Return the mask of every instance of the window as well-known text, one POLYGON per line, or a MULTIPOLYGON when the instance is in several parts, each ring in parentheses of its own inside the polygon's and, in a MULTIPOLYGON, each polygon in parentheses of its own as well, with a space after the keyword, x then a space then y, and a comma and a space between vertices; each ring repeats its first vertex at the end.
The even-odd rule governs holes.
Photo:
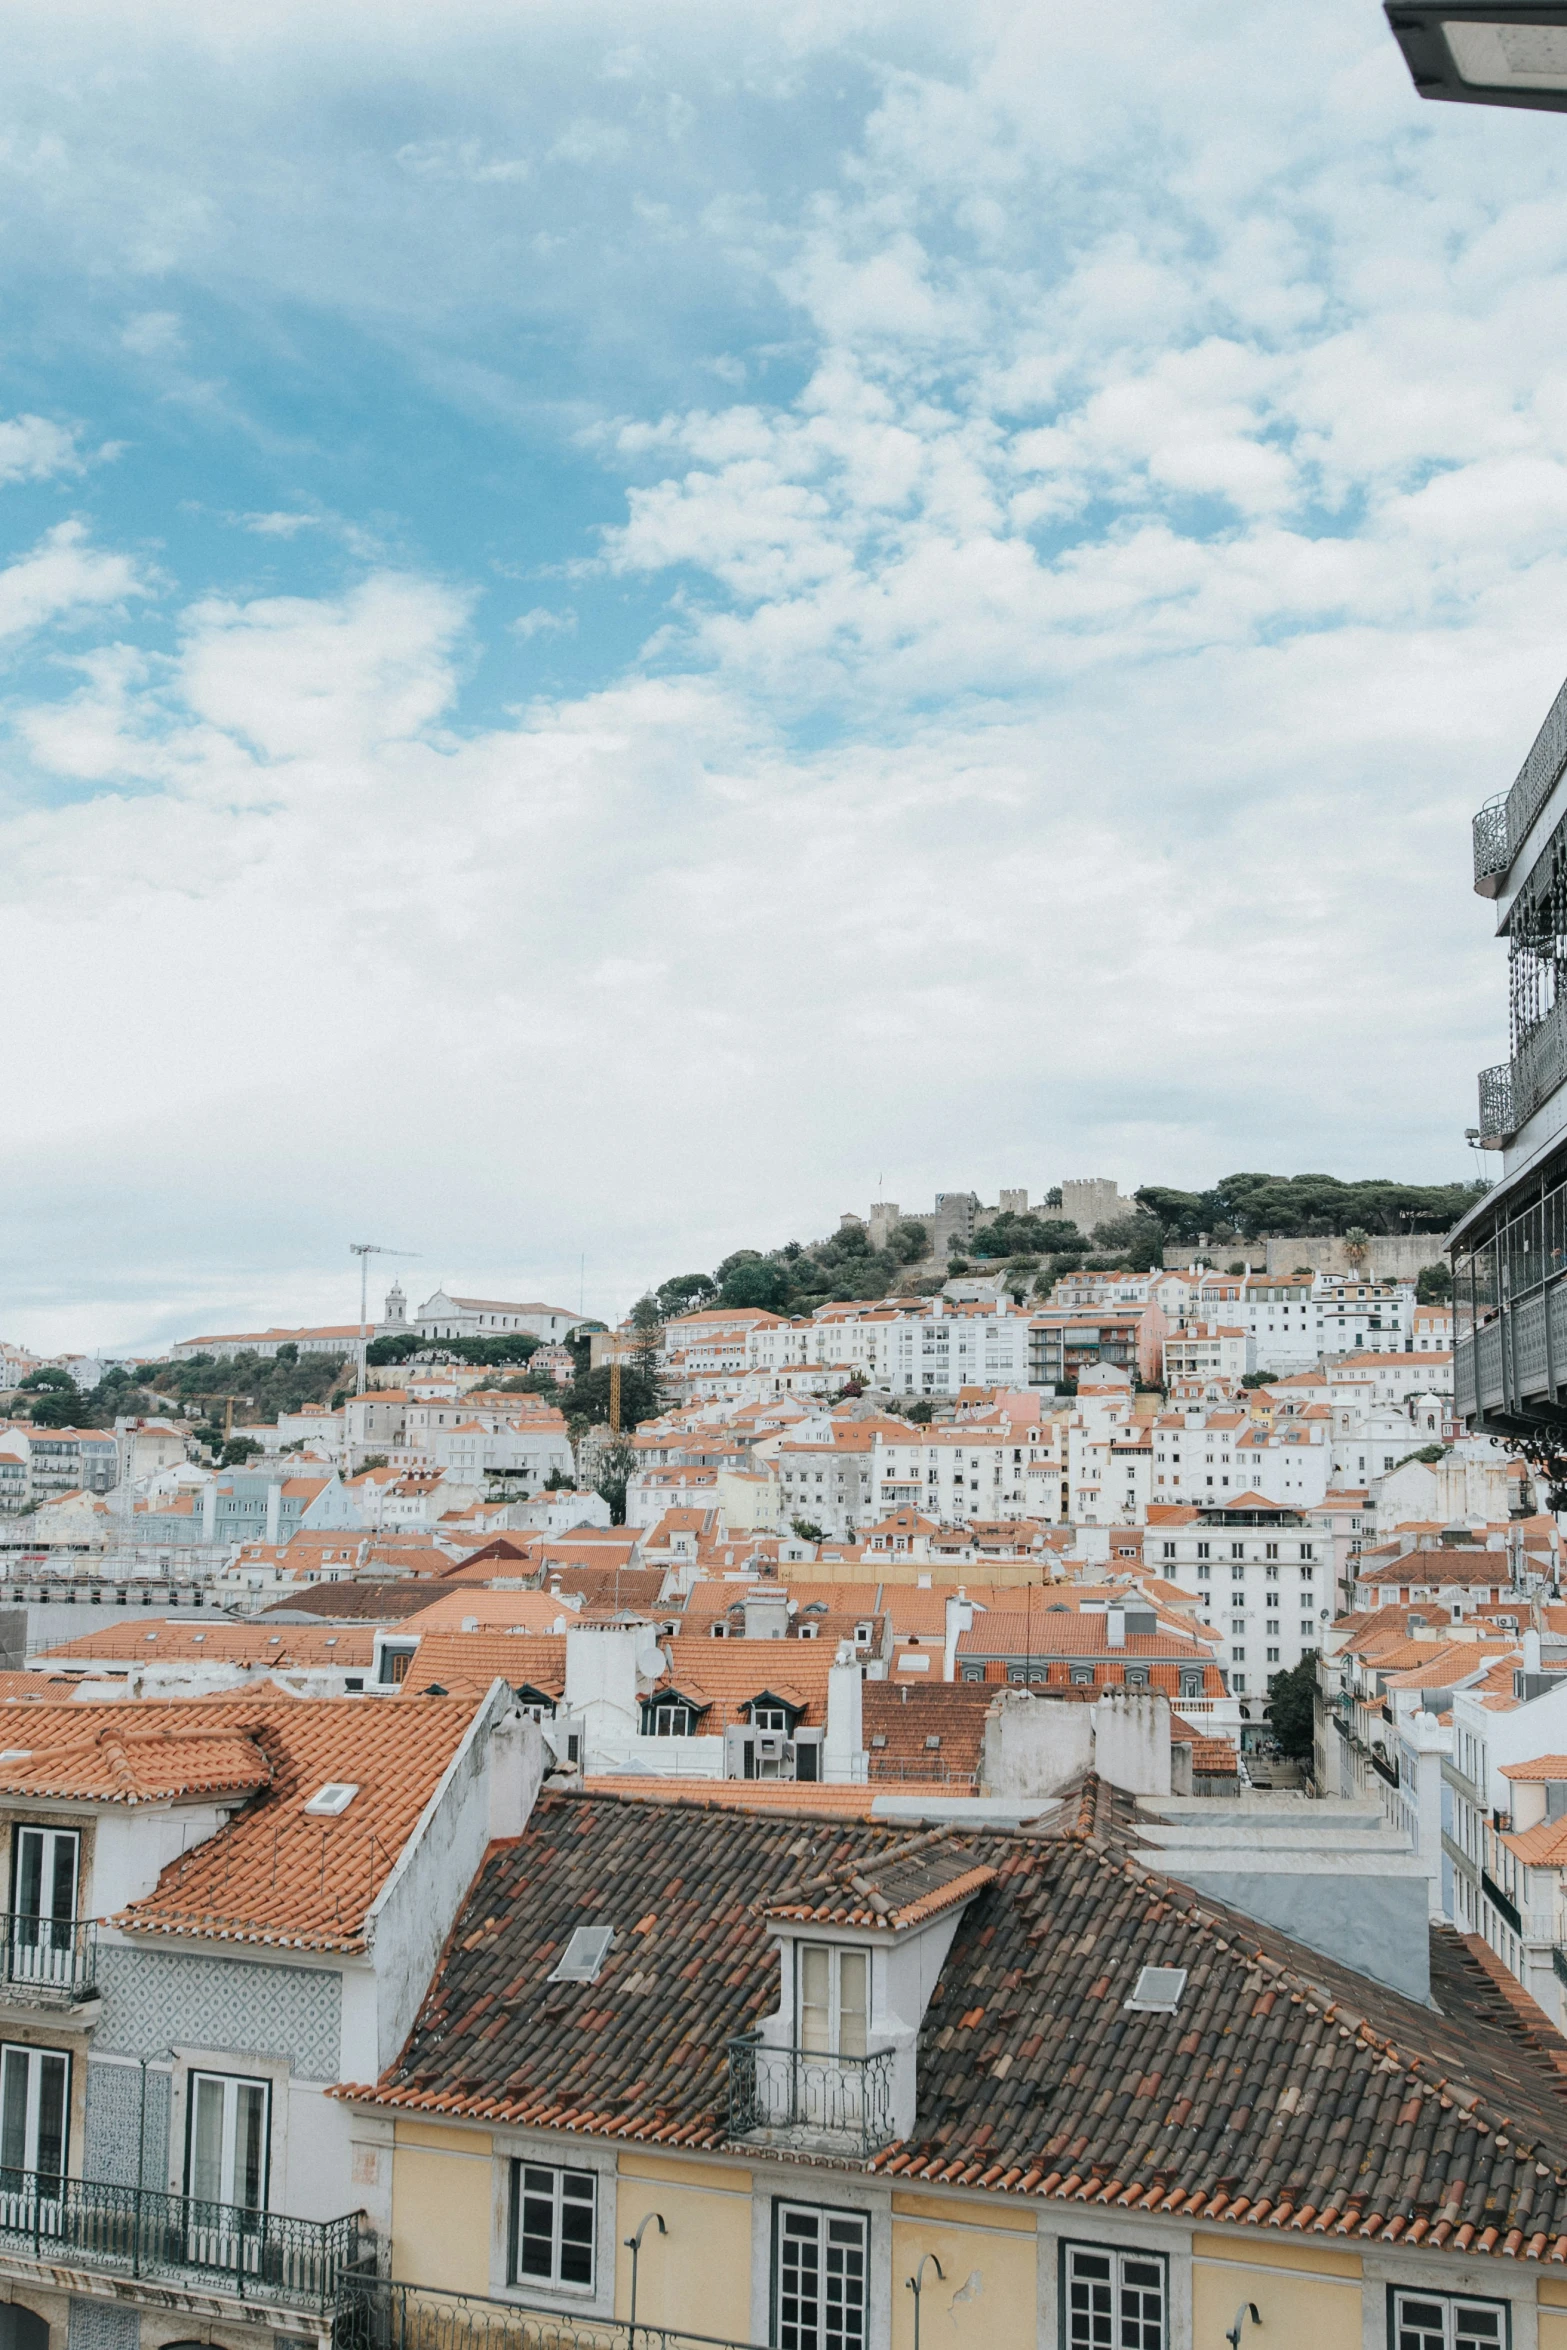
POLYGON ((1177 1556, 1176 1544, 1172 1542, 1164 1542, 1161 1547, 1161 1555, 1163 1559, 1172 1560, 1177 1556))
POLYGON ((868 2220, 865 2215, 783 2204, 775 2206, 775 2328, 778 2350, 863 2350, 867 2327, 868 2220))
POLYGON ((645 1734, 655 1736, 691 1736, 693 1718, 690 1708, 682 1704, 662 1704, 645 1708, 645 1734))
POLYGON ((1393 2350, 1504 2350, 1509 2337, 1506 2304, 1470 2300, 1459 2296, 1395 2291, 1393 2297, 1393 2350))
POLYGON ((1199 1541, 1196 1547, 1196 1554, 1199 1560, 1211 1557, 1211 1544, 1205 1541, 1199 1541))
POLYGON ((512 2164, 509 2280, 514 2284, 533 2282, 592 2292, 595 2278, 596 2176, 592 2171, 578 2171, 517 2161, 512 2164))
POLYGON ((7 2195, 26 2191, 18 2174, 35 2173, 41 2190, 46 2191, 65 2174, 69 2104, 70 2057, 66 2052, 7 2044, 0 2051, 0 2161, 7 2195))
POLYGON ((257 2212, 267 2207, 269 2084, 233 2076, 192 2072, 190 2076, 187 2133, 187 2195, 199 2200, 257 2212))
POLYGON ((797 1975, 798 2045, 804 2052, 859 2057, 867 2053, 870 1989, 870 1952, 802 1941, 797 1944, 797 1975))
POLYGON ((1211 1581, 1211 1565, 1204 1563, 1197 1567, 1197 1577, 1199 1581, 1211 1581))
POLYGON ((1066 2350, 1165 2350, 1166 2265, 1163 2256, 1068 2244, 1063 2247, 1066 2350))
POLYGON ((12 1918, 10 1937, 10 1972, 14 1980, 70 1983, 79 1867, 79 1834, 75 1830, 24 1826, 17 1828, 13 1853, 12 1918))

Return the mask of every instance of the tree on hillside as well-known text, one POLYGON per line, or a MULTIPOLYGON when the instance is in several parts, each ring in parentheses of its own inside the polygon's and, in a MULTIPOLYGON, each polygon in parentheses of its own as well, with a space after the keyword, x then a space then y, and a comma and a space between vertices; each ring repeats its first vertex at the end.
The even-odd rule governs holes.
POLYGON ((737 1259, 731 1259, 723 1273, 718 1301, 725 1306, 759 1309, 776 1313, 787 1312, 789 1300, 789 1282, 781 1267, 747 1251, 737 1259))
POLYGON ((1453 1282, 1450 1267, 1444 1259, 1422 1268, 1417 1276, 1416 1285, 1417 1302, 1425 1304, 1440 1304, 1450 1302, 1453 1295, 1453 1282))
POLYGON ((610 1506, 612 1524, 623 1525, 626 1521, 626 1492, 628 1479, 637 1466, 637 1455, 628 1441, 620 1440, 604 1446, 600 1453, 593 1488, 610 1506))
POLYGON ((1144 1213, 1108 1221, 1096 1227, 1092 1236, 1096 1253, 1113 1255, 1119 1263, 1132 1270, 1155 1270, 1162 1267, 1166 1238, 1165 1227, 1156 1217, 1144 1213))

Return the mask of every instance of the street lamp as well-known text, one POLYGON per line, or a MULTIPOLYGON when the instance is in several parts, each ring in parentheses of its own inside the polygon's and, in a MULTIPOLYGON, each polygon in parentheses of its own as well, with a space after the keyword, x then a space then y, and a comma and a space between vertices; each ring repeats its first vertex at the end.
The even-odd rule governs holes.
POLYGON ((645 2215, 633 2235, 624 2240, 625 2246, 632 2254, 629 2326, 631 2330, 630 2339, 635 2342, 636 2312, 639 2262, 643 2236, 649 2225, 656 2224, 659 2234, 664 2237, 668 2232, 662 2214, 655 2211, 645 2215))
POLYGON ((1567 111, 1567 6, 1556 0, 1426 0, 1385 0, 1385 12, 1421 98, 1549 111, 1567 111))
POLYGON ((921 2301, 925 2270, 928 2264, 934 2267, 937 2278, 945 2282, 945 2273, 938 2256, 928 2251, 921 2258, 914 2276, 905 2280, 906 2286, 914 2294, 914 2350, 920 2350, 920 2323, 921 2301))

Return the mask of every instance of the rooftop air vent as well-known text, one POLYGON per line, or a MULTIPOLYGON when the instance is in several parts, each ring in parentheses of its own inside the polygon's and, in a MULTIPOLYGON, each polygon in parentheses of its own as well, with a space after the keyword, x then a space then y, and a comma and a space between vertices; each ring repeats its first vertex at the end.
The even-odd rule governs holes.
POLYGON ((304 1815, 316 1817, 336 1817, 344 1813, 359 1790, 357 1783, 333 1782, 323 1786, 303 1806, 304 1815))
POLYGON ((1123 2004, 1128 2009, 1149 2013, 1172 2014, 1176 2012, 1187 1981, 1187 1970, 1169 1967, 1143 1966, 1133 1993, 1123 2004))
POLYGON ((606 1926, 583 1926, 573 1930, 560 1961, 546 1980, 592 1984, 596 1980, 613 1940, 613 1928, 606 1926))

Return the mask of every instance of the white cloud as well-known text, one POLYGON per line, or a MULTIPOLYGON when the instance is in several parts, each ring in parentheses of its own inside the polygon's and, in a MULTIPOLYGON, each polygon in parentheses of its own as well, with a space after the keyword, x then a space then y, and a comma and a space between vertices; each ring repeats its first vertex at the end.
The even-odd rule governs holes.
POLYGON ((94 607, 116 606, 148 590, 137 566, 125 556, 93 550, 83 524, 71 520, 50 529, 28 555, 0 570, 0 638, 17 637, 66 616, 77 616, 94 607))
POLYGON ((0 422, 0 485, 22 480, 42 480, 63 472, 78 474, 84 470, 75 432, 39 415, 25 414, 0 422))
POLYGON ((121 347, 138 357, 153 358, 178 354, 185 348, 185 338, 182 322, 176 311, 154 310, 140 313, 129 319, 121 331, 121 347))
MULTIPOLYGON (((622 7, 538 8, 520 96, 511 19, 465 0, 434 29, 389 28, 399 75, 413 39, 429 107, 353 153, 254 143, 227 177, 187 148, 172 188, 156 147, 84 179, 71 220, 94 267, 183 274, 243 291, 257 312, 367 325, 441 385, 497 384, 532 432, 539 397, 624 494, 615 527, 567 545, 493 544, 488 513, 450 579, 344 541, 356 575, 336 592, 188 597, 177 644, 156 660, 100 631, 68 697, 20 713, 22 743, 69 802, 11 818, 0 849, 14 1017, 12 1168, 47 1206, 82 1160, 111 1162, 147 1262, 165 1196, 224 1204, 195 1229, 216 1257, 262 1227, 287 1233, 287 1267, 324 1263, 358 1221, 472 1267, 563 1288, 587 1248, 590 1304, 621 1305, 648 1277, 863 1207, 882 1168, 900 1195, 1089 1171, 1198 1180, 1238 1161, 1461 1174, 1474 1067, 1501 1054, 1500 962, 1466 888, 1466 814, 1520 758, 1560 674, 1567 400, 1556 349, 1566 257, 1551 127, 1419 107, 1383 25, 1347 0, 1046 12, 995 0, 962 21, 922 4, 663 11, 653 56, 622 7), (576 626, 572 668, 592 663, 603 610, 653 609, 645 657, 602 656, 598 690, 466 724, 464 685, 537 669, 514 644, 576 626), (470 600, 460 579, 569 575, 572 613, 470 600), (143 971, 153 942, 157 1005, 179 1006, 178 1044, 150 1057, 143 971), (63 1026, 93 1036, 93 1087, 56 1045, 63 1026)), ((0 627, 82 614, 135 593, 135 567, 66 532, 0 575, 0 627)), ((360 93, 364 18, 285 7, 244 18, 258 60, 360 93)), ((243 522, 285 552, 314 528, 285 474, 243 522)), ((263 1270, 223 1291, 237 1311, 325 1311, 307 1278, 270 1290, 263 1270)), ((0 166, 18 189, 62 186, 66 159, 25 140, 0 166)), ((171 1215, 158 1295, 182 1297, 191 1222, 171 1215)))
POLYGON ((300 532, 320 527, 321 518, 315 514, 288 510, 246 513, 238 518, 242 527, 256 535, 287 540, 297 536, 300 532))

